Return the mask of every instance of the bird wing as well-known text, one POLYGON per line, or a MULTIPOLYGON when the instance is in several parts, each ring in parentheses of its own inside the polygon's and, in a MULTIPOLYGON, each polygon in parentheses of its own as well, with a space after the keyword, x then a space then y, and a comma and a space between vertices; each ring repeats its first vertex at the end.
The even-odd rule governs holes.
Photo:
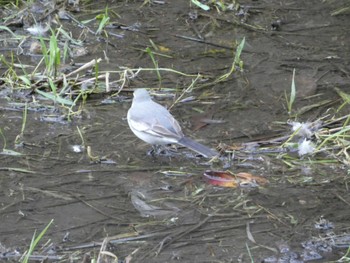
POLYGON ((164 137, 175 138, 179 139, 183 137, 183 134, 179 125, 175 119, 173 118, 172 118, 167 121, 171 121, 171 125, 164 125, 164 122, 160 123, 156 118, 151 118, 153 119, 148 119, 147 121, 139 120, 132 120, 134 119, 129 120, 129 125, 134 129, 140 132, 148 133, 149 134, 160 137, 164 137))
POLYGON ((179 124, 174 117, 170 114, 168 110, 159 104, 155 103, 152 101, 148 101, 141 104, 132 105, 132 106, 128 113, 128 120, 130 125, 136 130, 140 132, 147 133, 159 137, 165 137, 172 138, 178 140, 184 136, 182 132, 181 128, 179 124))

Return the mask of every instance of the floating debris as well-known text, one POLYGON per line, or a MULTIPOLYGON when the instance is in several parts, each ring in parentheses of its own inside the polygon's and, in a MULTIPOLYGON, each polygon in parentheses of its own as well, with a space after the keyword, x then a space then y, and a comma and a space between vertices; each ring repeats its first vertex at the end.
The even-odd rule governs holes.
POLYGON ((214 171, 209 170, 205 171, 204 176, 205 180, 210 184, 217 186, 233 188, 242 187, 256 187, 267 184, 268 180, 264 178, 259 176, 255 176, 248 173, 239 173, 235 175, 230 172, 226 171, 214 171))
POLYGON ((314 153, 315 149, 315 147, 312 142, 312 141, 305 139, 300 143, 298 145, 298 152, 299 156, 301 156, 314 153))
POLYGON ((29 33, 35 36, 43 36, 48 32, 50 28, 50 24, 49 23, 45 26, 44 26, 41 24, 37 24, 33 26, 26 29, 29 33))

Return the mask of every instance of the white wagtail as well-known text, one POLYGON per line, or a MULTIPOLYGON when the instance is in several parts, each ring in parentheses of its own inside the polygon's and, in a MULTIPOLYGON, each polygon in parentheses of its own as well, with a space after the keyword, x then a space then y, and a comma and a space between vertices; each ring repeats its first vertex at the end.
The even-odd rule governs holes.
POLYGON ((176 120, 165 107, 153 101, 146 89, 138 89, 134 91, 132 105, 127 114, 127 120, 130 128, 135 135, 142 140, 152 145, 163 145, 176 143, 186 147, 208 158, 211 158, 219 154, 217 152, 189 138, 185 137, 178 122, 176 120))

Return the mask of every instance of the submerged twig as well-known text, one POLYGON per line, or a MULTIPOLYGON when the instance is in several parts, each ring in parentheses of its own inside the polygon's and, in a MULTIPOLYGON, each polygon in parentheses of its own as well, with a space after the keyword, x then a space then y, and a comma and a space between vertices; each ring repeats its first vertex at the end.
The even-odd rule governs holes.
POLYGON ((159 243, 157 247, 155 247, 152 249, 141 258, 142 259, 154 252, 158 255, 162 250, 181 238, 190 233, 194 231, 199 228, 212 218, 213 215, 209 215, 203 220, 199 222, 199 223, 184 230, 181 230, 174 234, 172 233, 168 235, 159 243))

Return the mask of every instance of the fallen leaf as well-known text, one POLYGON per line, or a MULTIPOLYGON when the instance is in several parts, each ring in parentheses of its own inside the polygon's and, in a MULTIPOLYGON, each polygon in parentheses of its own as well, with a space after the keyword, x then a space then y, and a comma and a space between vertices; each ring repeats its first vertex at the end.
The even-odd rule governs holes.
POLYGON ((238 184, 236 179, 231 173, 222 171, 214 171, 208 170, 204 172, 204 177, 208 182, 208 183, 213 185, 225 187, 236 188, 238 187, 238 184))
POLYGON ((249 173, 239 173, 235 175, 228 171, 214 171, 209 170, 205 171, 204 176, 205 180, 210 184, 217 186, 235 188, 239 187, 237 186, 244 187, 256 187, 267 184, 268 180, 264 178, 259 176, 255 176, 249 173))
POLYGON ((268 180, 266 178, 259 176, 255 176, 249 173, 240 172, 235 176, 241 179, 241 180, 246 182, 248 182, 246 183, 255 181, 256 183, 260 185, 264 185, 268 183, 268 180))

